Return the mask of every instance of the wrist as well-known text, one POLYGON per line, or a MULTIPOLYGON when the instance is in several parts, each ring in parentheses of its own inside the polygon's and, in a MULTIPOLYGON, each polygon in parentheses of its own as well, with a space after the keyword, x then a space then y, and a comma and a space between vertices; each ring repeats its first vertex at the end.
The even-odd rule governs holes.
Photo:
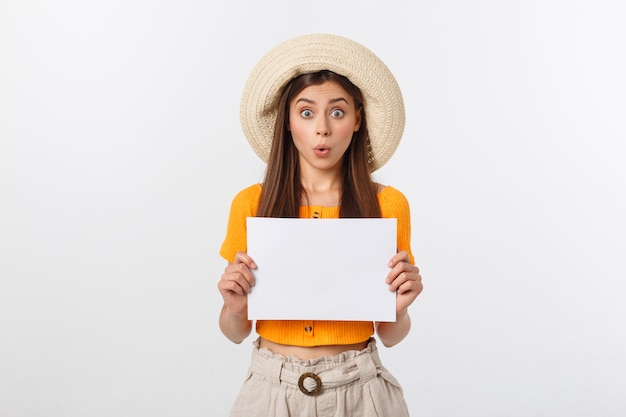
POLYGON ((402 321, 408 319, 409 317, 408 309, 406 308, 403 309, 396 312, 396 322, 402 321))
POLYGON ((240 320, 244 319, 247 320, 247 307, 242 308, 244 309, 236 310, 234 309, 225 304, 224 305, 223 310, 226 315, 232 319, 240 320))

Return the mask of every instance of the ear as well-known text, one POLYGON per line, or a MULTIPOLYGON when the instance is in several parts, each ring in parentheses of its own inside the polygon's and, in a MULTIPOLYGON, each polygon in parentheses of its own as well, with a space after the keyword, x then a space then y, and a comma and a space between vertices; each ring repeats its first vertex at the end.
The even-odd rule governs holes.
POLYGON ((352 131, 356 132, 360 129, 362 117, 362 107, 356 111, 355 120, 354 130, 352 131))

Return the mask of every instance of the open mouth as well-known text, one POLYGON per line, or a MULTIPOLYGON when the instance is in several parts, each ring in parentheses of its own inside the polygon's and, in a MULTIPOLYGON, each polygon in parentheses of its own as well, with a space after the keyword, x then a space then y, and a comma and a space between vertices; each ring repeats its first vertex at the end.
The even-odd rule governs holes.
POLYGON ((316 156, 321 157, 327 156, 330 151, 330 148, 324 145, 319 145, 314 149, 316 156))

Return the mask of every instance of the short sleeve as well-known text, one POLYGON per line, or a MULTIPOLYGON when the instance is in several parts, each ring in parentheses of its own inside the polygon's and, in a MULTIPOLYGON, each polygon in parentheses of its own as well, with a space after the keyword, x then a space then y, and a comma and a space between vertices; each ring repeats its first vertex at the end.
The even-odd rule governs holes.
POLYGON ((227 225, 226 236, 221 246, 220 255, 229 262, 233 262, 238 251, 247 251, 247 236, 246 221, 247 217, 252 217, 256 216, 257 211, 262 189, 260 184, 256 184, 242 190, 234 197, 232 201, 227 225))
POLYGON ((408 253, 410 261, 414 265, 414 257, 411 248, 411 226, 410 209, 408 201, 404 195, 398 190, 392 187, 388 186, 378 194, 378 196, 381 212, 383 218, 397 218, 397 251, 406 250, 408 253))

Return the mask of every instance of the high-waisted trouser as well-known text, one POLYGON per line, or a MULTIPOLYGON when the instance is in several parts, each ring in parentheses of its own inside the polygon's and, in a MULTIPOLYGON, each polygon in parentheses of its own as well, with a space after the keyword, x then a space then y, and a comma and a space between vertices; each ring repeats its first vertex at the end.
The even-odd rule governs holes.
POLYGON ((302 361, 294 357, 285 357, 258 346, 258 341, 255 342, 251 364, 244 384, 233 406, 230 417, 342 417, 346 416, 363 417, 405 417, 409 415, 400 385, 387 369, 382 366, 378 353, 375 340, 372 338, 367 348, 361 351, 348 351, 338 355, 302 361))

